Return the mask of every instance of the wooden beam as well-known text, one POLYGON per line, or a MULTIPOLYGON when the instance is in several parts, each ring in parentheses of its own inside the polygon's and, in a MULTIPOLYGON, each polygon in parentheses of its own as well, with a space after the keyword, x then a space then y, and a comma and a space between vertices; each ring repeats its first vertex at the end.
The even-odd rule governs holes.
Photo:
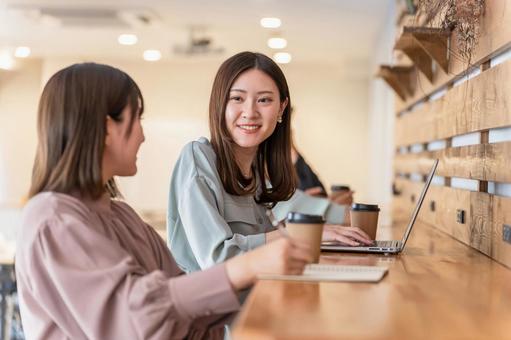
POLYGON ((430 57, 433 60, 448 74, 449 54, 449 40, 451 33, 449 30, 439 28, 425 27, 404 27, 405 32, 409 32, 421 46, 430 57))
POLYGON ((415 75, 414 67, 408 66, 397 66, 381 65, 379 70, 376 76, 381 78, 385 80, 387 84, 391 87, 400 98, 404 100, 408 97, 412 96, 414 92, 414 89, 411 84, 414 83, 413 79, 415 75))
POLYGON ((481 64, 481 71, 485 71, 491 68, 491 61, 489 60, 481 64))
POLYGON ((432 60, 430 56, 426 53, 422 47, 411 34, 403 33, 398 39, 394 47, 395 50, 400 50, 408 56, 417 67, 426 77, 430 82, 433 81, 433 71, 432 60))
POLYGON ((434 159, 440 159, 436 175, 448 177, 459 177, 484 181, 511 182, 511 160, 508 155, 511 155, 511 142, 500 143, 482 144, 450 148, 433 151, 426 151, 417 153, 399 154, 395 156, 394 168, 396 173, 408 174, 412 173, 427 174, 432 166, 434 159))
POLYGON ((509 242, 509 234, 511 226, 511 198, 494 196, 493 213, 493 219, 492 242, 491 257, 511 268, 511 243, 509 242))
POLYGON ((438 28, 416 27, 405 26, 395 44, 394 49, 403 51, 414 63, 430 82, 433 82, 433 60, 446 72, 448 72, 448 44, 450 31, 438 28))
MULTIPOLYGON (((445 181, 444 185, 447 187, 450 187, 451 185, 451 177, 449 176, 445 176, 445 181)), ((446 141, 446 149, 452 147, 452 138, 447 138, 446 141)))
POLYGON ((511 62, 506 62, 483 72, 477 77, 462 85, 452 88, 441 98, 434 101, 425 103, 419 108, 412 112, 396 117, 396 146, 404 146, 448 138, 458 135, 511 125, 511 76, 511 62))
MULTIPOLYGON (((489 143, 489 130, 485 130, 480 132, 480 143, 484 145, 489 143)), ((488 192, 488 181, 484 180, 479 180, 479 191, 482 192, 488 192)), ((485 162, 486 162, 487 158, 486 157, 482 160, 485 162)), ((504 155, 500 155, 502 156, 499 158, 504 158, 505 160, 505 157, 501 157, 504 155)))

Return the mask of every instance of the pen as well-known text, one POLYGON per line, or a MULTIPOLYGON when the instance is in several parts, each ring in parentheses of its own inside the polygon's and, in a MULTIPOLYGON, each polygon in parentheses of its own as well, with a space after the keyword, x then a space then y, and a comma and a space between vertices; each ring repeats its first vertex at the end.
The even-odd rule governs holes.
POLYGON ((274 216, 270 209, 266 209, 266 214, 270 220, 271 223, 273 227, 277 228, 277 229, 283 237, 289 238, 290 236, 286 229, 285 228, 282 222, 278 221, 277 220, 274 216))

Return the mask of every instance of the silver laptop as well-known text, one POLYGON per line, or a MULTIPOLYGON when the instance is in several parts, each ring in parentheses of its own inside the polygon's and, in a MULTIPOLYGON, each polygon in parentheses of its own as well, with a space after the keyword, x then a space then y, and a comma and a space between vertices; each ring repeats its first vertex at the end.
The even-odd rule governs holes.
POLYGON ((396 240, 388 241, 375 241, 372 245, 366 246, 353 246, 341 245, 335 242, 323 242, 320 248, 325 251, 361 252, 368 253, 399 253, 403 250, 408 239, 421 207, 437 167, 439 161, 436 159, 430 172, 414 210, 406 230, 401 241, 396 240))

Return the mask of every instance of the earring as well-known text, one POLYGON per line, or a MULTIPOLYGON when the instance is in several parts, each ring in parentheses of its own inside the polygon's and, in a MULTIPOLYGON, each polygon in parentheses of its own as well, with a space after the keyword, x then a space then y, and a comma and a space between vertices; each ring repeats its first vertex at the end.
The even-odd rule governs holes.
POLYGON ((282 116, 279 116, 277 120, 278 123, 282 123, 283 121, 282 116))

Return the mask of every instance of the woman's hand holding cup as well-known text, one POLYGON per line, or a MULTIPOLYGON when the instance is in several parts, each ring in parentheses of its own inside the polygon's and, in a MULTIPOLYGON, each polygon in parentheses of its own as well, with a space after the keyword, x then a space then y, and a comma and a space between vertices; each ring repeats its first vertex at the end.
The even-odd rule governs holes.
POLYGON ((303 273, 305 266, 313 261, 313 257, 309 246, 302 242, 286 237, 282 237, 276 240, 242 255, 232 258, 226 262, 226 266, 227 274, 234 288, 239 290, 247 287, 253 284, 256 280, 259 274, 299 275, 303 273))

